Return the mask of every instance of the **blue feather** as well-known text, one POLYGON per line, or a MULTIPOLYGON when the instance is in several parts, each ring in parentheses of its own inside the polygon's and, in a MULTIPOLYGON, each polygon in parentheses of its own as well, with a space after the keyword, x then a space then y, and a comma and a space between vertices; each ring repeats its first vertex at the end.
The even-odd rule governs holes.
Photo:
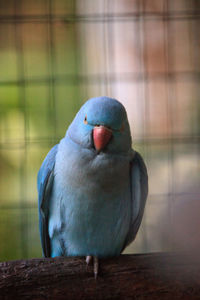
POLYGON ((119 255, 123 250, 135 237, 141 222, 147 195, 148 183, 146 168, 140 155, 131 148, 131 138, 129 125, 125 109, 121 103, 114 99, 103 97, 91 99, 85 103, 77 114, 67 131, 65 137, 48 154, 42 165, 38 175, 39 209, 41 238, 44 256, 85 256, 90 255, 102 257, 119 255), (112 130, 112 138, 104 149, 99 154, 95 148, 92 134, 94 127, 100 125, 105 126, 112 130))
POLYGON ((40 236, 43 250, 43 254, 47 257, 51 256, 50 245, 49 237, 48 232, 48 224, 49 204, 49 200, 52 187, 53 183, 53 171, 55 162, 55 158, 57 151, 58 145, 55 145, 49 152, 46 157, 42 164, 42 165, 38 173, 37 182, 38 194, 39 222, 40 236))

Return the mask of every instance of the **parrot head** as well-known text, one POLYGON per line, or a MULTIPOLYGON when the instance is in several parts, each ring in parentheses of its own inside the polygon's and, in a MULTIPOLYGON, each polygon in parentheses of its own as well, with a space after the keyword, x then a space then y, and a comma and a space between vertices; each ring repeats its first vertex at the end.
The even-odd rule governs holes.
POLYGON ((89 100, 83 105, 75 117, 68 129, 66 135, 67 136, 80 145, 85 148, 96 150, 97 154, 102 152, 107 153, 115 153, 126 152, 130 150, 131 146, 131 137, 129 125, 125 108, 120 102, 114 99, 106 97, 97 97, 89 100))

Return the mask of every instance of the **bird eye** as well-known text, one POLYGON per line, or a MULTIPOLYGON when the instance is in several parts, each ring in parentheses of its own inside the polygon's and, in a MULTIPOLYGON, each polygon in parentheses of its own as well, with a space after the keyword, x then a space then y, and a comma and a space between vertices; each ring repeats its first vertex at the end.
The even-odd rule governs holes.
POLYGON ((88 124, 87 119, 87 114, 84 119, 84 124, 88 124))

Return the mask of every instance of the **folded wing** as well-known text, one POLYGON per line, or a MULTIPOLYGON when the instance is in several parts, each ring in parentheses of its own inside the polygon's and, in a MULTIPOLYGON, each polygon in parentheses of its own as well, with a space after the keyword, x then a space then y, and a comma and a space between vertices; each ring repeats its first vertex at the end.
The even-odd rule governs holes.
POLYGON ((39 197, 38 197, 39 219, 39 223, 40 235, 43 251, 43 253, 45 257, 51 257, 50 240, 48 232, 48 223, 49 205, 49 201, 53 184, 54 176, 54 171, 55 159, 57 151, 58 145, 55 145, 50 151, 43 162, 41 167, 38 173, 37 181, 38 193, 39 197))
POLYGON ((141 156, 138 152, 135 152, 135 154, 130 166, 130 172, 131 194, 131 220, 129 229, 128 234, 126 238, 124 247, 123 249, 132 242, 135 238, 141 223, 144 211, 147 196, 148 192, 148 179, 147 170, 144 162, 141 156))

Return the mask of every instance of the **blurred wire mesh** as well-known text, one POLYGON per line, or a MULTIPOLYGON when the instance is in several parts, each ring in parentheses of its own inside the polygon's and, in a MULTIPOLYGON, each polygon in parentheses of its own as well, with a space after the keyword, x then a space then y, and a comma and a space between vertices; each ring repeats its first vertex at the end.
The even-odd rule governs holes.
POLYGON ((150 190, 143 222, 136 240, 126 251, 130 253, 182 249, 200 246, 200 222, 199 218, 200 204, 200 165, 199 160, 200 122, 200 88, 199 84, 200 72, 200 1, 175 0, 154 0, 150 1, 122 0, 62 0, 28 0, 8 1, 0 0, 0 190, 0 260, 16 259, 41 256, 38 225, 36 180, 37 172, 43 159, 51 147, 60 140, 80 106, 90 97, 105 95, 119 99, 126 107, 131 127, 134 148, 142 153, 148 167, 150 190))

